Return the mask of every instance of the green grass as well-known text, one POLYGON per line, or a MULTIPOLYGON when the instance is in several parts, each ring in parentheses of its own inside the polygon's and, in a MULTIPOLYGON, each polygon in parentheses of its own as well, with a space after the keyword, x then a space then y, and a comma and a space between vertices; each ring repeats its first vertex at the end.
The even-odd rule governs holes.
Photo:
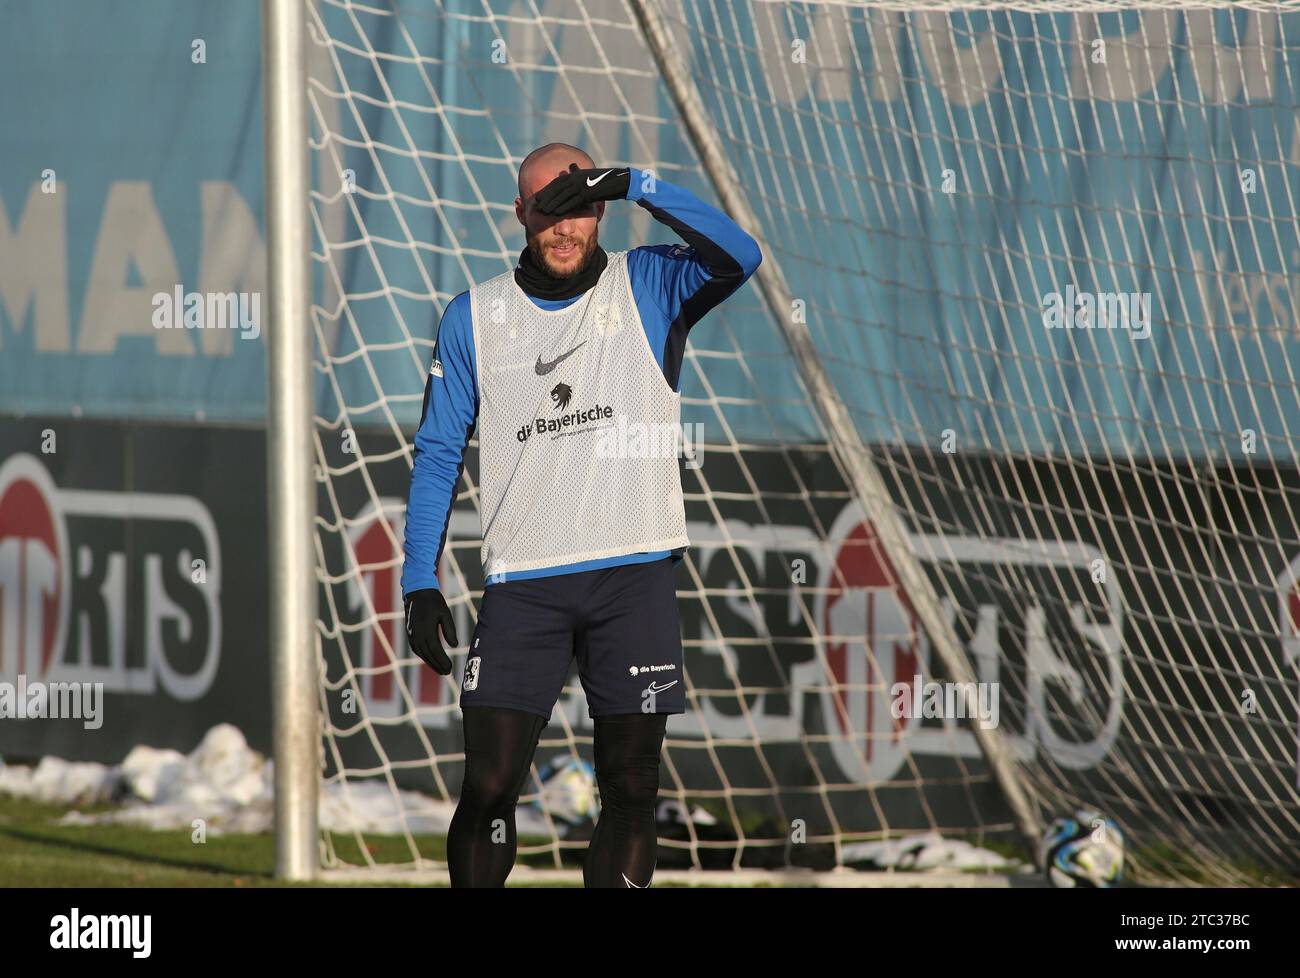
POLYGON ((1153 867, 1153 875, 1162 878, 1174 878, 1191 885, 1224 886, 1223 876, 1236 877, 1233 885, 1260 887, 1295 886, 1298 880, 1244 857, 1221 861, 1213 867, 1200 863, 1186 850, 1162 843, 1140 846, 1134 854, 1134 860, 1138 865, 1153 867))
MULTIPOLYGON (((61 826, 54 823, 71 809, 0 794, 0 887, 261 887, 338 884, 286 884, 274 878, 274 841, 270 833, 209 835, 205 844, 192 843, 189 830, 154 830, 125 825, 61 826)), ((1214 882, 1202 869, 1172 847, 1146 847, 1138 858, 1152 865, 1179 870, 1189 881, 1214 882)), ((366 834, 364 843, 371 859, 379 864, 409 865, 412 857, 405 837, 366 834)), ((334 834, 332 840, 338 860, 355 866, 365 862, 356 837, 334 834)), ((1241 864, 1236 867, 1250 886, 1294 883, 1260 867, 1241 864)), ((445 862, 445 837, 419 835, 413 839, 422 857, 445 862)), ((1014 842, 986 838, 969 840, 1010 857, 1026 860, 1029 854, 1014 842)), ((548 845, 545 851, 520 856, 519 863, 540 868, 555 868, 554 856, 548 845)), ((580 868, 582 852, 566 850, 562 855, 565 868, 580 868)), ((111 810, 111 806, 83 807, 76 809, 85 814, 111 810)), ((543 839, 520 838, 521 846, 545 844, 543 839)))
MULTIPOLYGON (((273 878, 274 841, 270 833, 210 835, 204 844, 192 843, 188 829, 160 831, 121 825, 63 826, 53 824, 71 808, 0 795, 0 887, 232 887, 333 886, 338 884, 286 884, 273 878)), ((375 863, 409 864, 411 851, 404 837, 366 835, 364 843, 375 863)), ((363 861, 354 837, 336 835, 332 838, 338 858, 354 865, 363 861)), ((445 859, 445 837, 420 835, 414 839, 423 857, 445 859)), ((519 863, 554 869, 554 855, 546 852, 520 858, 519 863)), ((517 880, 510 885, 526 887, 578 886, 582 884, 517 880)), ((566 868, 580 868, 580 853, 565 853, 566 868)), ((110 806, 76 808, 84 814, 110 810, 110 806)), ((521 844, 540 844, 545 840, 521 838, 521 844)))
MULTIPOLYGON (((0 887, 94 887, 271 886, 282 885, 273 878, 274 853, 271 835, 210 835, 205 844, 192 843, 189 831, 159 831, 119 825, 61 826, 53 824, 68 808, 0 795, 0 887)), ((103 809, 81 807, 85 814, 103 809)))
MULTIPOLYGON (((274 878, 274 839, 269 833, 209 835, 203 844, 192 843, 190 830, 155 830, 123 825, 61 826, 54 823, 71 809, 0 794, 0 887, 261 887, 334 884, 286 884, 274 878)), ((405 837, 367 835, 364 843, 375 863, 409 864, 412 858, 405 837)), ((364 862, 355 837, 334 835, 335 852, 341 860, 354 865, 364 862)), ((422 857, 445 861, 445 837, 419 835, 414 839, 422 857)), ((543 855, 519 861, 550 869, 554 865, 552 856, 543 855)), ((76 810, 86 815, 111 810, 111 806, 80 806, 76 810)))
MULTIPOLYGON (((0 795, 0 887, 269 887, 287 885, 339 885, 335 884, 284 884, 274 878, 274 841, 270 833, 209 835, 205 844, 194 844, 188 830, 154 830, 125 825, 61 826, 54 823, 71 808, 0 795)), ((364 844, 373 862, 406 866, 412 861, 406 837, 365 834, 364 844)), ((545 846, 543 851, 520 855, 518 863, 542 869, 556 869, 554 852, 543 838, 520 837, 521 846, 545 846)), ((338 860, 354 865, 364 862, 356 837, 333 834, 332 841, 338 860)), ((413 839, 422 857, 445 861, 445 837, 419 835, 413 839)), ((583 852, 581 847, 562 852, 564 868, 580 869, 583 852)), ((532 881, 516 878, 511 886, 581 886, 580 882, 532 881)), ((111 810, 111 806, 77 807, 85 815, 111 810)))

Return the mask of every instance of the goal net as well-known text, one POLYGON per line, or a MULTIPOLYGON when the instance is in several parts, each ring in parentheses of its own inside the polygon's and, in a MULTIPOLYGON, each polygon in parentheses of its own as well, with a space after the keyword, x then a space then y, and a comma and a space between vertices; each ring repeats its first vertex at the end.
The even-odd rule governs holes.
MULTIPOLYGON (((764 243, 762 275, 694 327, 681 373, 683 423, 701 450, 682 466, 691 548, 678 573, 689 712, 670 721, 661 774, 660 869, 895 868, 978 863, 963 842, 1030 859, 1021 841, 1055 816, 1090 805, 1119 822, 1140 879, 1226 884, 1300 875, 1297 672, 1300 649, 1300 321, 1300 246, 1296 224, 1300 19, 1291 4, 1065 3, 839 3, 628 0, 309 0, 315 360, 325 866, 436 870, 464 764, 457 703, 464 648, 451 677, 438 677, 405 648, 399 580, 412 443, 441 311, 459 291, 513 267, 524 240, 512 209, 519 161, 553 139, 583 146, 596 161, 646 168, 727 208, 764 243)), ((589 832, 582 773, 594 732, 575 676, 546 728, 520 807, 521 863, 575 867, 589 832)), ((471 443, 439 575, 464 640, 481 597, 476 441, 471 443)), ((609 251, 678 240, 635 205, 610 205, 600 235, 609 251)))

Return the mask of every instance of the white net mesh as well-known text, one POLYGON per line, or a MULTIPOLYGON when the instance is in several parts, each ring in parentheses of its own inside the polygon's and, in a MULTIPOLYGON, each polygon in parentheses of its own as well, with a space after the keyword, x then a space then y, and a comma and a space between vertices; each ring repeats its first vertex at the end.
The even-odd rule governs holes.
MULTIPOLYGON (((1257 9, 1185 10, 1176 4, 1050 4, 1031 12, 996 4, 778 4, 691 0, 661 8, 700 99, 766 239, 765 261, 785 273, 796 308, 774 311, 748 286, 694 328, 682 372, 683 421, 703 425, 703 464, 683 471, 692 548, 679 576, 690 712, 670 722, 660 796, 704 817, 662 821, 660 867, 833 866, 867 859, 859 844, 932 831, 991 845, 1014 841, 1011 813, 974 740, 971 719, 893 716, 896 682, 917 706, 944 674, 840 470, 783 337, 783 318, 807 327, 988 695, 1017 777, 1043 819, 1087 803, 1118 819, 1143 877, 1230 882, 1296 874, 1300 512, 1296 210, 1298 13, 1257 9)), ((398 584, 410 448, 439 317, 455 293, 512 267, 523 240, 512 209, 517 164, 531 148, 555 139, 582 145, 597 161, 633 165, 716 199, 631 10, 616 2, 343 3, 310 3, 316 235, 319 505, 325 776, 347 802, 325 837, 329 864, 436 866, 461 767, 456 677, 438 678, 405 649, 398 584)), ((472 443, 440 576, 466 637, 481 593, 476 445, 472 443)), ((590 825, 532 778, 521 804, 522 860, 557 867, 579 858, 590 825)), ((575 678, 543 735, 537 763, 591 755, 591 724, 575 678)), ((607 250, 676 239, 636 206, 612 205, 600 231, 607 250)))

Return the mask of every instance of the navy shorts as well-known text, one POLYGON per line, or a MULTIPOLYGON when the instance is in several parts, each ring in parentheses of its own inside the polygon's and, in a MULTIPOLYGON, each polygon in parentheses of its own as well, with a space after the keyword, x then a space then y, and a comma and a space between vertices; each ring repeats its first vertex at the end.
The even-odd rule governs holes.
POLYGON ((485 590, 462 678, 460 707, 491 706, 525 711, 549 719, 575 659, 591 717, 639 713, 677 714, 685 711, 683 660, 673 560, 665 559, 529 580, 509 580, 489 585, 485 590))

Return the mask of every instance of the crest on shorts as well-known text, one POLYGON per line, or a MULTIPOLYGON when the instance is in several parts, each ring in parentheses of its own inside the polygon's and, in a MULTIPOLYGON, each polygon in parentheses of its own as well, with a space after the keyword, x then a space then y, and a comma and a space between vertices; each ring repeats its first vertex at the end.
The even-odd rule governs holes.
POLYGON ((463 691, 472 691, 477 689, 479 678, 479 673, 481 661, 481 657, 475 656, 468 660, 462 686, 463 691))

